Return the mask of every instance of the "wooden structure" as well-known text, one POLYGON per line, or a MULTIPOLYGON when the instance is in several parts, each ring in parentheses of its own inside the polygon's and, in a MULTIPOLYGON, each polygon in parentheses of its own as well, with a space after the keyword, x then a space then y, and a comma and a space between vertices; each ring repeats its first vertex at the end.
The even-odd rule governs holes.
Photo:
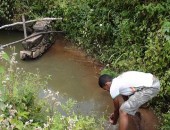
POLYGON ((22 22, 18 22, 11 24, 5 25, 0 27, 0 29, 4 29, 4 28, 13 26, 18 25, 23 25, 24 37, 25 38, 14 42, 13 42, 3 45, 0 46, 0 49, 2 49, 6 47, 17 43, 22 42, 22 47, 23 45, 24 50, 20 51, 20 57, 22 60, 29 59, 33 59, 38 57, 42 55, 55 41, 55 33, 59 32, 63 32, 61 31, 55 31, 53 30, 53 26, 54 20, 62 20, 62 18, 45 18, 36 20, 32 20, 26 21, 25 20, 24 16, 22 16, 22 22), (33 32, 31 35, 27 36, 26 24, 29 23, 33 23, 31 22, 36 22, 33 26, 33 32))
POLYGON ((52 26, 52 21, 37 21, 33 27, 34 31, 30 36, 34 36, 33 37, 22 42, 22 43, 24 50, 22 51, 20 51, 20 58, 23 60, 28 59, 32 59, 36 58, 40 56, 54 43, 55 39, 55 33, 46 33, 38 35, 35 35, 41 32, 45 32, 52 31, 53 27, 52 26))

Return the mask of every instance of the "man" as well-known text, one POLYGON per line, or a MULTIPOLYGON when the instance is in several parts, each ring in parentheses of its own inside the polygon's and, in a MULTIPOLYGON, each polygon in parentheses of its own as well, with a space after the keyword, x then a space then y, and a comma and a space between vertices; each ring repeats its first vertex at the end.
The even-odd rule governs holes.
POLYGON ((153 75, 151 73, 147 73, 135 71, 128 71, 123 73, 117 77, 113 78, 110 76, 106 74, 100 76, 99 79, 99 86, 105 90, 110 92, 110 94, 113 100, 114 105, 114 109, 115 107, 113 114, 112 113, 110 117, 110 121, 114 126, 117 122, 119 116, 120 117, 119 124, 119 126, 120 130, 127 130, 129 122, 128 119, 128 115, 134 116, 138 110, 140 106, 141 106, 151 99, 157 95, 160 89, 160 83, 158 79, 153 75), (124 97, 129 97, 120 107, 119 105, 119 101, 118 97, 121 95, 124 97))

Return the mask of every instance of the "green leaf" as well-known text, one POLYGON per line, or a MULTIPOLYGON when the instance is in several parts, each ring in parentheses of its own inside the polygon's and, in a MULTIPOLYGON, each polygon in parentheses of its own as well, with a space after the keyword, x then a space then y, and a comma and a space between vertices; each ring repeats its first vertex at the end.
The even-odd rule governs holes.
POLYGON ((24 126, 23 122, 17 119, 12 119, 11 122, 11 124, 15 124, 16 128, 20 130, 22 130, 24 126))
POLYGON ((5 72, 5 68, 2 66, 0 66, 0 74, 4 73, 5 72))
POLYGON ((0 102, 0 110, 4 111, 5 109, 5 104, 2 102, 0 102))
POLYGON ((6 60, 6 61, 10 61, 10 59, 8 55, 6 55, 8 54, 4 52, 2 55, 2 58, 6 60))
POLYGON ((29 114, 30 113, 25 111, 23 112, 19 112, 18 110, 18 116, 23 117, 27 119, 29 114))

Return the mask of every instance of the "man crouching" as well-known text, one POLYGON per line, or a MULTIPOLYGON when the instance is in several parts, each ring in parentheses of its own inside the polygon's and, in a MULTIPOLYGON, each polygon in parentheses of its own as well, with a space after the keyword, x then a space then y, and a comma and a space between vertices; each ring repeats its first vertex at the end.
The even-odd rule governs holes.
POLYGON ((128 115, 134 116, 137 112, 140 106, 141 106, 150 100, 157 95, 160 89, 160 83, 158 79, 153 75, 151 73, 147 73, 135 71, 128 71, 123 73, 117 77, 114 78, 109 75, 105 74, 101 75, 99 78, 99 86, 105 90, 110 92, 110 94, 113 100, 115 110, 114 108, 114 111, 112 115, 111 113, 110 119, 110 123, 114 125, 117 124, 118 119, 120 116, 119 126, 119 130, 127 130, 129 122, 128 119, 128 115), (119 96, 120 95, 128 97, 130 97, 120 106, 119 107, 119 102, 117 98, 115 98, 119 96))

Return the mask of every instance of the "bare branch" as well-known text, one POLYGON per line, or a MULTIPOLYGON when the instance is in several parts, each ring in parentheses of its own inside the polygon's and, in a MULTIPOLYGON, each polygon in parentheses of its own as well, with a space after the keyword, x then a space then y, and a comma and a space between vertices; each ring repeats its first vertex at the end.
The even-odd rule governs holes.
POLYGON ((31 38, 42 34, 53 33, 61 33, 65 31, 49 31, 47 32, 43 32, 37 33, 34 35, 29 36, 26 38, 13 42, 3 45, 0 46, 0 49, 2 49, 6 47, 14 44, 17 43, 24 41, 31 38))
MULTIPOLYGON (((25 23, 29 23, 39 21, 45 21, 52 20, 50 21, 55 20, 62 20, 62 18, 41 18, 43 19, 30 20, 25 22, 25 23)), ((9 24, 5 25, 0 27, 0 29, 3 29, 4 28, 13 26, 18 25, 22 25, 24 23, 22 22, 15 22, 17 23, 9 24)))

